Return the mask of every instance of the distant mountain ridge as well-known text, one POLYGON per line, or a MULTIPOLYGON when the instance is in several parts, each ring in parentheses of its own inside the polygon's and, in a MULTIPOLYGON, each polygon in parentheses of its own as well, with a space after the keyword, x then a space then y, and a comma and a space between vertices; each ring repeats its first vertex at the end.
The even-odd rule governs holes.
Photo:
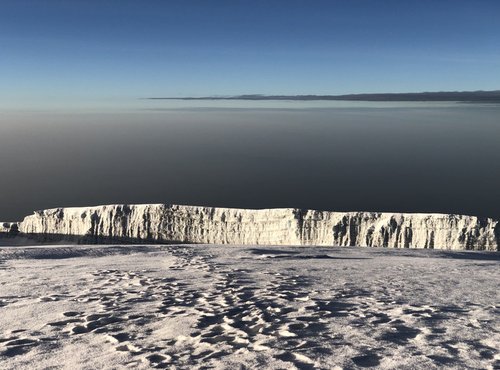
POLYGON ((182 97, 150 97, 145 99, 152 100, 250 100, 254 101, 265 100, 285 100, 308 101, 322 100, 345 101, 448 101, 471 102, 496 102, 500 103, 500 90, 492 91, 462 91, 440 92, 397 93, 373 93, 355 94, 333 95, 274 95, 252 94, 229 96, 182 97))

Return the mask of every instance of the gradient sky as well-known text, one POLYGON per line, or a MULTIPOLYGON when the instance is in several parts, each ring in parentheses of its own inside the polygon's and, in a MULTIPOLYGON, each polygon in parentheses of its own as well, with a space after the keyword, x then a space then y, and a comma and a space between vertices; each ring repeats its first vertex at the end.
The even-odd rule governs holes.
POLYGON ((456 90, 500 89, 500 0, 406 0, 252 1, 230 0, 225 1, 95 0, 2 0, 0 4, 0 109, 14 109, 85 104, 92 105, 150 96, 193 96, 255 93, 272 94, 322 94, 456 90))

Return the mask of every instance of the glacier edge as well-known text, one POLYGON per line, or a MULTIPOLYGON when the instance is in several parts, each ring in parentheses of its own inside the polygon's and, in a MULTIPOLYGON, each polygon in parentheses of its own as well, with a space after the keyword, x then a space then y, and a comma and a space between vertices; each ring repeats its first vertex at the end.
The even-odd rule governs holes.
POLYGON ((500 225, 498 220, 464 215, 429 213, 349 212, 320 211, 289 208, 265 209, 247 209, 157 204, 87 206, 86 207, 55 208, 37 211, 18 224, 19 231, 24 234, 71 236, 80 236, 96 242, 105 238, 127 239, 140 242, 166 242, 217 244, 241 244, 344 246, 445 249, 500 251, 500 225))

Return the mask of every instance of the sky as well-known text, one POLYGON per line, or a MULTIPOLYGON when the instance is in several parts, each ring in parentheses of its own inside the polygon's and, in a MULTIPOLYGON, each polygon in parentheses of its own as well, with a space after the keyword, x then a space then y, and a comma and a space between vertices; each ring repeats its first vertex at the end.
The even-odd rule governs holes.
POLYGON ((330 94, 464 90, 500 90, 500 0, 346 0, 260 1, 228 0, 224 1, 156 0, 1 0, 0 5, 0 109, 22 109, 49 107, 93 106, 152 96, 190 96, 256 94, 330 94))

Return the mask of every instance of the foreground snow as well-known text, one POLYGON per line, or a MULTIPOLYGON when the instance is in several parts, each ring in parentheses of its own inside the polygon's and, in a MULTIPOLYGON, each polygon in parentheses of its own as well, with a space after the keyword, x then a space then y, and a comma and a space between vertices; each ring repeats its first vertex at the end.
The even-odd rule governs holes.
POLYGON ((0 247, 0 360, 3 368, 89 368, 240 368, 338 368, 377 367, 387 369, 416 368, 500 368, 500 302, 498 291, 500 284, 500 255, 495 253, 345 248, 328 248, 185 246, 92 246, 0 247))

